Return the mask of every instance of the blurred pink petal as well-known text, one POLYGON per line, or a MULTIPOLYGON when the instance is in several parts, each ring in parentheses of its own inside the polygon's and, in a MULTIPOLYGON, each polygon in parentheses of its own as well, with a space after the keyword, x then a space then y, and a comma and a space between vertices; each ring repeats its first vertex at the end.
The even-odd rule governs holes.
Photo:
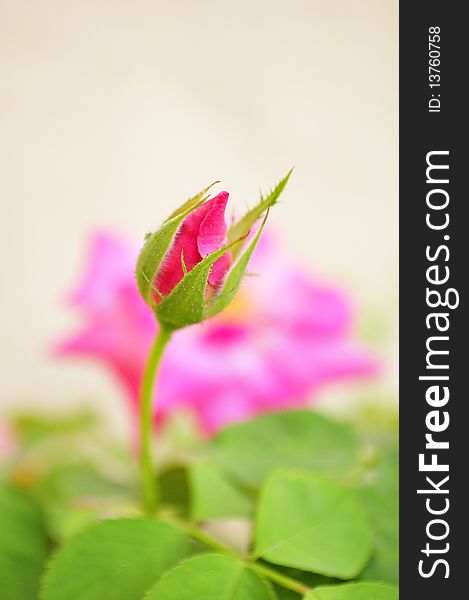
POLYGON ((5 460, 14 455, 18 447, 18 443, 14 433, 7 424, 0 421, 0 460, 5 460))
MULTIPOLYGON (((246 277, 239 294, 223 313, 211 320, 176 332, 163 359, 156 387, 156 409, 161 422, 175 410, 188 410, 194 413, 203 432, 212 434, 230 423, 245 420, 259 413, 307 405, 320 388, 340 380, 374 375, 379 365, 370 350, 353 337, 351 330, 352 311, 346 294, 335 287, 317 281, 304 271, 270 238, 263 238, 250 263, 249 271, 257 276, 246 277)), ((95 237, 84 277, 73 296, 74 305, 82 311, 83 323, 81 330, 58 346, 61 355, 89 357, 100 361, 113 371, 126 387, 133 406, 137 406, 139 385, 147 353, 156 332, 155 319, 141 298, 134 282, 134 267, 137 251, 117 238, 103 233, 95 237)), ((184 259, 189 269, 195 259, 220 247, 225 237, 224 214, 227 198, 221 194, 201 206, 207 209, 186 223, 187 231, 198 230, 196 246, 184 245, 184 259), (214 211, 208 223, 203 220, 214 211)), ((166 283, 170 287, 182 274, 180 259, 181 244, 178 237, 163 268, 166 283)), ((215 268, 211 277, 219 277, 215 268)), ((223 265, 223 276, 228 265, 223 265)))

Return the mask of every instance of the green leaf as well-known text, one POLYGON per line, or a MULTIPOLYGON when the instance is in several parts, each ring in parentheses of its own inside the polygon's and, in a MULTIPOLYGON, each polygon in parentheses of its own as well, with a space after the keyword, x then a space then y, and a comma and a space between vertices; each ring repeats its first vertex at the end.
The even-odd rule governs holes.
POLYGON ((274 588, 275 592, 277 596, 278 600, 301 600, 302 596, 301 596, 295 592, 277 585, 275 585, 274 588))
POLYGON ((46 502, 54 502, 69 503, 87 500, 90 504, 95 498, 128 500, 133 496, 130 490, 124 485, 105 478, 93 465, 86 462, 62 464, 53 469, 43 478, 38 487, 37 494, 46 502))
POLYGON ((198 520, 245 516, 251 516, 253 508, 251 500, 238 486, 222 473, 219 469, 212 465, 203 463, 197 463, 190 467, 191 497, 191 511, 193 519, 198 520))
POLYGON ((370 562, 361 575, 362 579, 379 580, 397 584, 399 575, 399 528, 397 507, 384 496, 376 490, 370 489, 364 489, 359 492, 360 498, 368 513, 375 535, 374 552, 370 562))
POLYGON ((237 245, 241 244, 240 239, 214 252, 197 264, 193 268, 163 300, 157 304, 154 310, 160 323, 170 329, 176 329, 200 322, 207 317, 207 309, 206 292, 210 270, 218 258, 237 245))
POLYGON ((81 463, 77 462, 73 464, 62 464, 53 469, 38 482, 34 490, 34 494, 44 511, 48 532, 54 541, 61 542, 82 528, 98 520, 100 515, 108 514, 110 509, 115 513, 116 507, 134 502, 132 490, 121 484, 108 480, 92 465, 85 462, 81 463))
POLYGON ((375 534, 375 550, 371 560, 362 574, 360 578, 393 583, 398 583, 399 569, 399 508, 398 485, 398 449, 392 449, 385 452, 381 457, 374 475, 375 479, 372 484, 358 491, 362 504, 367 512, 375 534))
POLYGON ((42 522, 42 516, 38 508, 29 497, 20 492, 6 486, 0 488, 0 593, 3 600, 37 600, 40 577, 48 550, 48 542, 42 522))
POLYGON ((72 508, 65 506, 54 506, 49 508, 47 516, 48 524, 48 531, 50 535, 56 543, 62 543, 87 527, 101 520, 102 512, 96 509, 90 508, 72 508))
POLYGON ((164 505, 168 505, 180 515, 186 517, 188 513, 189 501, 189 488, 188 473, 186 468, 181 466, 172 466, 160 474, 159 481, 161 501, 164 505))
POLYGON ((289 473, 282 471, 277 471, 270 477, 261 493, 255 527, 255 555, 260 556, 276 564, 295 567, 317 573, 346 579, 356 577, 364 567, 370 556, 372 549, 372 532, 363 510, 357 501, 354 493, 320 476, 303 473, 289 473))
MULTIPOLYGON (((230 269, 221 288, 216 295, 208 304, 207 316, 211 317, 219 313, 232 301, 238 290, 241 284, 251 257, 258 243, 267 219, 268 213, 267 212, 261 226, 243 254, 239 257, 230 269)), ((232 250, 234 255, 236 247, 232 250)), ((241 242, 238 247, 241 248, 241 242)))
POLYGON ((276 565, 273 567, 278 572, 292 579, 302 583, 308 588, 313 589, 322 586, 343 583, 342 579, 322 575, 308 571, 302 570, 295 568, 276 565))
POLYGON ((396 587, 378 583, 353 583, 334 586, 330 586, 320 587, 311 592, 306 595, 305 600, 398 600, 398 590, 396 587))
POLYGON ((205 554, 188 559, 181 563, 164 576, 151 591, 145 600, 256 600, 277 600, 269 583, 259 576, 246 564, 234 558, 217 554, 205 554))
POLYGON ((399 451, 396 440, 394 443, 385 445, 378 450, 378 456, 373 475, 372 485, 384 495, 397 500, 399 493, 399 451))
MULTIPOLYGON (((341 579, 325 576, 295 568, 278 565, 274 565, 270 563, 266 563, 270 568, 280 574, 305 586, 305 589, 314 589, 320 586, 330 585, 344 583, 341 579)), ((301 594, 281 586, 280 584, 274 583, 273 586, 279 600, 300 600, 305 597, 301 594)))
POLYGON ((96 425, 98 420, 95 414, 85 410, 62 416, 46 417, 42 415, 22 413, 14 415, 12 420, 14 428, 21 440, 22 446, 28 446, 37 443, 55 436, 69 436, 73 434, 82 434, 96 425))
MULTIPOLYGON (((237 222, 230 227, 227 233, 227 237, 229 242, 245 237, 249 232, 254 223, 260 219, 267 209, 274 205, 287 184, 293 169, 291 169, 283 179, 268 193, 266 197, 261 196, 259 203, 251 209, 237 222)), ((237 251, 233 251, 233 258, 236 259, 237 255, 237 251)))
POLYGON ((125 600, 140 600, 160 576, 188 553, 189 542, 185 534, 175 527, 149 519, 138 518, 105 521, 82 531, 65 544, 53 559, 45 576, 42 600, 125 600))
POLYGON ((265 415, 244 423, 231 426, 222 431, 212 444, 212 459, 234 477, 248 486, 258 487, 273 469, 279 467, 305 469, 339 478, 352 469, 357 462, 359 446, 358 441, 353 431, 349 426, 331 420, 312 411, 300 410, 265 415))

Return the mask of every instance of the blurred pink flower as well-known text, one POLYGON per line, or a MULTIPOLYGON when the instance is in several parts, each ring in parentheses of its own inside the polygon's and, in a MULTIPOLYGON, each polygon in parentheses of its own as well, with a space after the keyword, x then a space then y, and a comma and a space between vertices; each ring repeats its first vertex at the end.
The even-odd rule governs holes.
MULTIPOLYGON (((350 305, 344 293, 310 277, 271 239, 264 237, 250 262, 251 277, 246 277, 236 298, 220 315, 206 322, 176 332, 164 356, 156 387, 158 418, 162 420, 174 410, 188 410, 194 413, 203 431, 210 435, 229 423, 245 420, 259 413, 307 405, 317 390, 329 383, 343 379, 371 375, 377 371, 377 362, 368 349, 353 337, 350 330, 352 318, 350 305)), ((154 316, 140 296, 134 280, 134 267, 138 249, 107 233, 100 233, 92 239, 91 250, 84 276, 71 298, 72 305, 83 312, 83 328, 59 345, 60 355, 88 357, 102 362, 116 374, 127 390, 133 406, 137 406, 139 385, 145 361, 157 327, 154 316)))
POLYGON ((15 437, 14 433, 11 429, 7 424, 0 421, 0 460, 5 460, 10 457, 14 454, 17 448, 17 441, 15 437))

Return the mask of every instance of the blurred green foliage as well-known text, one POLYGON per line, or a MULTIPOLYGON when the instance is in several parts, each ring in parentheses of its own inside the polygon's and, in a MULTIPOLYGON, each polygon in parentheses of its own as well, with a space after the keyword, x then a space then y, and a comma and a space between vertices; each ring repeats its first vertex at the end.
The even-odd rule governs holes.
POLYGON ((43 600, 88 600, 105 597, 111 600, 139 600, 152 589, 149 598, 198 598, 200 585, 215 585, 214 599, 277 600, 395 600, 398 575, 398 476, 397 415, 391 410, 376 410, 369 405, 355 412, 353 421, 344 423, 313 411, 301 410, 265 415, 248 422, 228 427, 212 440, 194 442, 186 435, 187 447, 182 449, 180 434, 173 438, 171 427, 159 442, 166 447, 165 459, 158 467, 162 505, 158 521, 141 518, 136 457, 108 438, 96 417, 86 412, 58 418, 22 415, 12 418, 10 425, 18 446, 3 464, 4 481, 0 490, 0 587, 4 600, 36 600, 43 579, 43 600), (227 519, 250 525, 251 534, 244 553, 239 551, 240 541, 226 525, 227 519), (215 540, 202 533, 208 523, 215 540), (197 561, 183 561, 186 556, 200 557, 197 561), (275 577, 256 569, 274 570, 275 577))

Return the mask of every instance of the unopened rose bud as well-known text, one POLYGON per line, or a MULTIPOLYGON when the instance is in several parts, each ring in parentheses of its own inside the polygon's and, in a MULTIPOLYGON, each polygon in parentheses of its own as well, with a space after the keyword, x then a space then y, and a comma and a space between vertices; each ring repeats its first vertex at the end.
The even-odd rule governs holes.
POLYGON ((140 254, 137 264, 137 282, 142 295, 155 314, 161 325, 169 329, 176 329, 200 322, 218 313, 229 303, 236 293, 244 275, 251 255, 260 237, 269 209, 277 200, 288 180, 290 172, 271 192, 227 231, 225 212, 229 194, 223 191, 212 198, 206 196, 209 187, 187 202, 170 216, 156 232, 148 236, 140 254), (249 235, 254 224, 263 217, 261 225, 254 236, 249 235))

